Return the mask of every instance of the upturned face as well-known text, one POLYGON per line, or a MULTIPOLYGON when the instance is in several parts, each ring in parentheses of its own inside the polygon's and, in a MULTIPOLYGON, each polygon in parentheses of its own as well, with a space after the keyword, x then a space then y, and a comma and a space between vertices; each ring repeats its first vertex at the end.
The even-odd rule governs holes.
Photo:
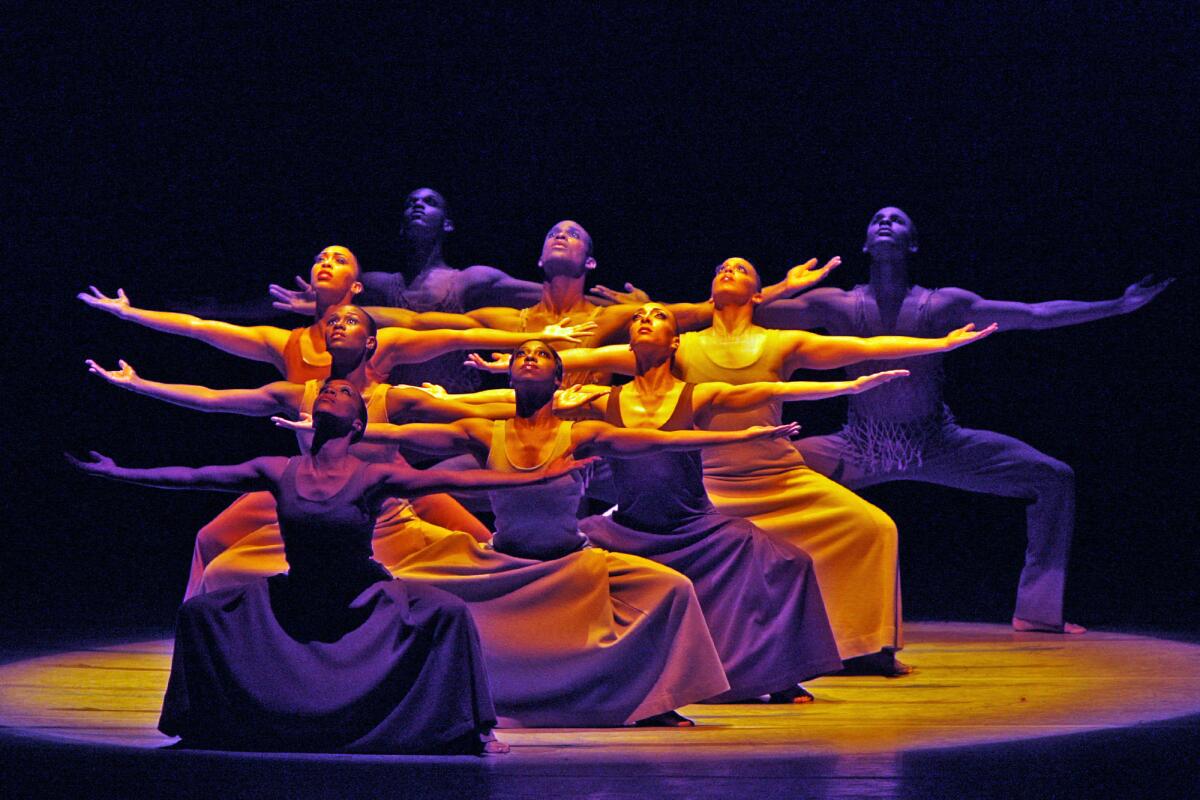
POLYGON ((748 302, 759 292, 759 278, 755 267, 745 259, 736 257, 725 260, 717 268, 712 283, 712 294, 714 301, 729 302, 736 304, 748 302))
POLYGON ((654 344, 669 346, 677 339, 677 323, 672 313, 662 303, 645 303, 635 311, 630 320, 629 335, 631 345, 646 344, 654 344))
POLYGON ((353 253, 343 246, 328 246, 315 257, 310 274, 310 283, 319 293, 342 296, 361 290, 361 284, 358 284, 359 274, 359 265, 353 253))
POLYGON ((868 224, 863 251, 869 253, 875 250, 891 248, 911 252, 916 252, 915 227, 907 214, 897 207, 884 207, 875 213, 868 224))
POLYGON ((361 410, 363 403, 361 396, 352 384, 344 380, 329 380, 321 387, 313 405, 313 418, 327 417, 336 422, 338 427, 348 430, 354 421, 360 420, 361 410))
POLYGON ((551 347, 543 342, 534 340, 522 344, 513 352, 510 363, 510 380, 514 387, 522 383, 558 383, 557 370, 557 361, 551 347))
POLYGON ((453 230, 453 225, 446 215, 446 201, 440 193, 430 188, 418 188, 406 196, 403 212, 405 228, 422 228, 435 231, 449 232, 453 230))
POLYGON ((341 352, 357 354, 374 350, 376 342, 375 337, 372 333, 366 312, 358 306, 350 305, 331 306, 322 318, 322 323, 326 348, 330 353, 341 352))
POLYGON ((544 241, 539 265, 549 274, 565 274, 582 275, 587 270, 594 269, 597 262, 589 255, 591 248, 591 237, 582 226, 572 220, 565 220, 558 223, 550 229, 544 241))

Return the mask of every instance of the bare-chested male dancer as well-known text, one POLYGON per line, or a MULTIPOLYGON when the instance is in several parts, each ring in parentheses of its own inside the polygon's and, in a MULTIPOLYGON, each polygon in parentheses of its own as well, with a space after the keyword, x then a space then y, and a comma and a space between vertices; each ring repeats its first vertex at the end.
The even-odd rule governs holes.
MULTIPOLYGON (((1074 520, 1074 484, 1072 468, 1016 439, 996 432, 960 428, 942 400, 942 358, 933 356, 888 363, 912 371, 908 379, 850 399, 848 422, 840 433, 804 439, 797 444, 808 465, 854 490, 893 480, 923 481, 972 491, 1030 500, 1027 514, 1028 544, 1012 622, 1015 630, 1082 633, 1085 629, 1063 620, 1063 590, 1074 520)), ((988 300, 961 288, 928 289, 912 284, 908 264, 918 248, 917 231, 908 215, 897 207, 883 207, 870 219, 863 249, 870 258, 870 282, 847 291, 825 287, 760 310, 756 318, 765 324, 790 328, 821 328, 835 335, 871 336, 892 335, 926 336, 970 323, 997 322, 1002 329, 1042 329, 1072 325, 1134 311, 1149 302, 1171 282, 1144 280, 1127 288, 1121 298, 1097 302, 1055 301, 1032 304, 988 300)), ((880 365, 866 360, 846 370, 851 376, 875 371, 880 365)))
MULTIPOLYGON (((812 556, 841 657, 850 671, 899 675, 910 671, 893 656, 901 645, 896 526, 884 512, 809 468, 791 444, 747 443, 704 451, 704 484, 717 511, 746 518, 769 534, 782 537, 812 556)), ((745 259, 731 258, 720 264, 712 284, 713 327, 681 335, 675 358, 676 374, 688 383, 723 382, 734 384, 785 380, 797 369, 831 369, 870 359, 887 359, 948 351, 988 335, 994 327, 975 332, 971 325, 937 338, 886 336, 869 338, 822 336, 802 331, 767 330, 754 324, 752 317, 763 298, 757 270, 745 259)), ((634 374, 636 360, 628 347, 607 347, 597 350, 564 350, 566 368, 600 368, 634 374)), ((744 411, 712 414, 705 426, 718 431, 780 422, 782 402, 778 400, 744 411)))

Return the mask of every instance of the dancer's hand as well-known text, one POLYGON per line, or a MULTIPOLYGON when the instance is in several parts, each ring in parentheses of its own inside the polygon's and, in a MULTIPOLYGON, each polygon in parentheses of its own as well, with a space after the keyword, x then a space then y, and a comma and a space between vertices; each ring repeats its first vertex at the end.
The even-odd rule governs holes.
POLYGON ((300 412, 298 420, 292 420, 284 417, 276 416, 269 417, 276 427, 301 433, 312 433, 314 429, 312 415, 306 412, 300 412))
POLYGON ((502 374, 508 371, 511 359, 511 353, 492 352, 492 360, 486 360, 477 354, 471 352, 463 365, 483 371, 491 373, 502 374))
POLYGON ((777 426, 754 426, 744 430, 746 440, 768 439, 789 438, 798 434, 801 426, 795 422, 777 426))
POLYGON ((598 284, 590 290, 588 299, 596 305, 601 306, 631 304, 640 305, 650 302, 650 297, 646 292, 627 281, 624 286, 625 291, 621 292, 598 284))
POLYGON ((908 377, 911 371, 903 369, 897 370, 890 370, 859 377, 853 381, 853 385, 852 394, 858 394, 883 385, 898 378, 908 377))
POLYGON ((116 297, 109 297, 105 295, 95 286, 91 285, 88 292, 77 293, 77 298, 90 306, 107 312, 123 318, 131 306, 130 300, 122 288, 118 288, 116 297))
POLYGON ((89 372, 103 378, 111 384, 128 389, 132 389, 138 380, 138 376, 132 366, 123 360, 118 360, 119 370, 106 370, 91 359, 86 359, 85 363, 88 367, 89 372))
POLYGON ((821 282, 831 271, 841 264, 841 258, 836 256, 817 269, 817 259, 814 258, 791 268, 786 275, 784 283, 786 291, 790 294, 798 293, 806 290, 821 282))
POLYGON ((105 476, 113 474, 118 467, 113 460, 95 451, 89 451, 90 460, 85 461, 77 458, 68 453, 63 453, 66 460, 74 467, 86 473, 105 476))
POLYGON ((1127 313, 1137 310, 1148 303, 1175 281, 1173 277, 1156 281, 1156 275, 1147 275, 1137 282, 1127 287, 1121 299, 1121 313, 1127 313))
POLYGON ((554 393, 552 404, 552 410, 556 413, 578 410, 592 401, 609 393, 611 387, 590 387, 585 390, 582 384, 576 384, 567 388, 559 390, 554 393))
POLYGON ((597 323, 590 321, 571 326, 569 317, 564 317, 558 323, 548 324, 541 332, 540 336, 548 343, 559 341, 563 341, 574 344, 582 344, 581 340, 595 331, 597 323))
POLYGON ((584 480, 588 479, 591 467, 599 458, 594 456, 576 460, 571 455, 563 455, 549 464, 542 470, 541 479, 545 481, 549 481, 570 473, 579 473, 584 480))
POLYGON ((976 330, 973 322, 968 324, 947 334, 943 339, 947 350, 952 350, 987 337, 998 329, 996 322, 980 330, 976 330))
POLYGON ((291 290, 277 284, 269 284, 269 295, 274 299, 272 306, 277 309, 292 312, 311 317, 316 313, 316 293, 312 286, 300 275, 296 275, 294 279, 299 290, 291 290))

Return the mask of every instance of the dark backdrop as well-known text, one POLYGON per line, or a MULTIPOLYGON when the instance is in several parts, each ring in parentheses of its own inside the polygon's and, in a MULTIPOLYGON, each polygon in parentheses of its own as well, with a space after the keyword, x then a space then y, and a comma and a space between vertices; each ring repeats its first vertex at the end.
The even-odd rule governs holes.
MULTIPOLYGON (((1173 5, 1063 4, 1017 14, 989 4, 851 5, 835 12, 790 4, 746 10, 671 6, 527 10, 438 4, 432 11, 251 5, 228 9, 134 7, 82 17, 74 10, 17 12, 5 36, 15 69, 6 91, 9 228, 4 296, 18 299, 7 323, 6 518, 0 581, 11 626, 168 623, 183 586, 195 531, 232 497, 168 492, 82 478, 64 467, 59 453, 96 448, 132 465, 227 462, 289 450, 289 438, 260 420, 193 413, 118 391, 87 375, 82 359, 128 360, 148 377, 230 387, 274 380, 272 369, 114 320, 72 299, 89 282, 110 292, 122 285, 143 308, 184 304, 263 309, 267 282, 291 279, 324 244, 348 244, 368 269, 390 267, 402 198, 410 188, 430 184, 448 195, 458 227, 447 253, 454 264, 488 263, 533 280, 542 235, 558 218, 575 217, 594 233, 601 282, 633 281, 665 299, 702 299, 714 264, 731 254, 748 257, 770 276, 810 256, 846 258, 830 283, 845 287, 866 278, 860 242, 870 213, 888 203, 910 210, 923 234, 918 280, 928 286, 959 285, 1003 300, 1108 299, 1148 271, 1184 276, 1161 299, 1134 315, 1056 331, 1006 333, 948 359, 948 398, 963 424, 1008 432, 1075 466, 1080 489, 1068 610, 1081 623, 1186 629, 1199 623, 1193 462, 1195 169, 1197 16, 1173 5)), ((866 492, 901 524, 906 613, 911 617, 1006 619, 1025 542, 1021 503, 909 483, 866 492)), ((836 429, 845 406, 831 400, 794 409, 810 434, 836 429)))

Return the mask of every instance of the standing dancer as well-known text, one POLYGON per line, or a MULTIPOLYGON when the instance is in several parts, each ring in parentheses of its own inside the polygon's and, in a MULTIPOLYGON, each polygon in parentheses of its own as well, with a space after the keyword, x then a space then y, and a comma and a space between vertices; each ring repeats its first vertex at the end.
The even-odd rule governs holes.
MULTIPOLYGON (((767 694, 772 702, 805 702, 812 699, 798 682, 842 667, 809 556, 784 541, 772 539, 746 520, 717 513, 705 492, 700 454, 693 451, 655 453, 632 460, 616 459, 612 463, 618 489, 618 508, 614 514, 583 519, 581 529, 591 541, 605 548, 644 556, 676 569, 692 579, 732 689, 714 700, 739 700, 767 694)), ((780 400, 809 400, 861 392, 903 375, 900 371, 836 383, 772 382, 735 386, 725 383, 687 384, 672 375, 673 360, 679 341, 673 317, 664 305, 649 302, 636 312, 630 325, 631 348, 637 364, 634 380, 592 401, 609 424, 637 429, 673 430, 703 428, 713 413, 737 411, 780 400)))
MULTIPOLYGON (((840 654, 849 671, 901 676, 910 670, 893 656, 902 643, 897 568, 897 534, 895 524, 881 510, 807 467, 796 449, 787 442, 764 440, 704 450, 704 484, 714 505, 722 513, 746 518, 769 534, 782 537, 812 557, 840 654)), ((746 260, 732 257, 720 265, 712 282, 713 326, 707 330, 682 334, 675 358, 675 373, 688 383, 725 382, 736 385, 784 380, 798 369, 831 369, 870 359, 889 359, 952 350, 992 333, 994 325, 977 332, 971 324, 938 338, 883 336, 868 338, 822 336, 802 331, 768 330, 753 324, 752 317, 762 298, 757 270, 746 260)), ((634 372, 635 359, 627 347, 608 347, 595 350, 567 350, 563 356, 568 367, 634 372)), ((778 423, 783 403, 777 399, 765 405, 744 411, 713 414, 706 424, 712 430, 734 430, 757 424, 778 423)))
MULTIPOLYGON (((332 358, 333 375, 348 380, 365 398, 372 421, 455 420, 468 415, 490 418, 511 417, 515 411, 512 404, 467 405, 434 398, 421 390, 378 383, 369 367, 375 347, 375 328, 370 316, 357 306, 345 305, 327 309, 323 322, 325 348, 332 358)), ((258 575, 268 575, 283 569, 284 556, 273 499, 268 493, 248 493, 222 516, 231 521, 224 525, 210 524, 198 534, 185 597, 239 583, 258 575)), ((89 371, 122 388, 197 410, 261 416, 310 412, 320 382, 313 380, 303 383, 280 381, 254 389, 217 390, 195 385, 159 383, 142 378, 123 360, 118 370, 107 371, 89 359, 89 371)), ((410 553, 414 539, 429 520, 418 519, 408 503, 390 501, 379 518, 374 544, 377 557, 387 565, 410 553)), ((355 446, 356 457, 375 462, 404 461, 395 448, 361 443, 355 446)), ((480 330, 474 332, 513 338, 516 334, 480 330)), ((485 527, 482 535, 472 534, 483 541, 491 537, 485 527)))
MULTIPOLYGON (((877 392, 850 399, 848 422, 840 433, 804 439, 797 444, 809 466, 854 490, 894 480, 922 481, 967 490, 1028 500, 1026 557, 1020 578, 1012 624, 1015 630, 1078 633, 1086 629, 1063 620, 1063 593, 1074 520, 1074 475, 1069 466, 1014 438, 996 432, 959 428, 942 398, 942 357, 925 357, 903 362, 913 377, 877 392)), ((905 211, 885 206, 870 219, 863 249, 870 258, 870 283, 845 291, 827 287, 761 310, 756 318, 781 328, 822 328, 836 335, 871 336, 890 334, 924 336, 969 323, 998 322, 1003 329, 1043 329, 1072 325, 1134 311, 1149 302, 1171 282, 1144 280, 1128 287, 1120 299, 1096 302, 1055 301, 1032 304, 988 300, 960 288, 927 289, 911 283, 910 258, 918 251, 917 230, 905 211)), ((848 369, 850 375, 873 371, 878 365, 867 360, 848 369)))
MULTIPOLYGON (((482 306, 504 306, 523 307, 538 301, 543 288, 538 283, 516 279, 493 267, 480 265, 459 269, 448 265, 443 254, 445 239, 455 228, 444 195, 430 188, 418 188, 407 195, 402 216, 401 233, 400 272, 367 271, 362 274, 363 295, 357 301, 366 306, 382 306, 419 312, 446 312, 459 314, 482 306)), ((429 381, 443 386, 452 392, 471 392, 479 387, 478 373, 463 367, 461 356, 448 354, 422 363, 396 365, 388 377, 390 383, 416 385, 429 381)), ((311 315, 314 310, 315 293, 313 286, 297 276, 298 291, 273 284, 268 288, 276 308, 311 315)))
POLYGON ((585 465, 566 461, 529 473, 418 471, 403 465, 363 462, 349 452, 367 425, 367 408, 349 381, 332 379, 323 385, 313 408, 316 432, 310 453, 293 458, 265 457, 231 466, 125 468, 94 452, 90 461, 71 461, 90 474, 151 486, 245 492, 268 490, 276 497, 288 572, 189 600, 179 610, 171 672, 158 728, 189 746, 227 749, 401 753, 454 753, 507 750, 489 734, 496 719, 477 635, 465 603, 452 595, 427 586, 395 580, 371 556, 371 534, 385 498, 392 493, 413 494, 462 487, 494 489, 554 480, 585 465))
MULTIPOLYGON (((393 569, 402 578, 427 581, 467 599, 479 626, 500 714, 525 725, 559 725, 582 718, 601 725, 621 724, 647 717, 658 725, 688 724, 671 709, 724 693, 729 688, 690 580, 674 571, 637 556, 592 548, 580 530, 574 514, 583 489, 580 480, 563 479, 517 495, 492 494, 497 529, 490 551, 476 548, 463 552, 452 539, 440 541, 393 569)), ((466 451, 499 471, 523 472, 567 453, 634 458, 648 454, 787 435, 794 425, 725 432, 619 429, 601 422, 566 422, 555 417, 551 403, 562 376, 561 360, 549 344, 533 339, 518 348, 512 361, 511 378, 517 401, 517 417, 507 422, 466 419, 447 425, 370 426, 367 434, 441 454, 466 451)), ((791 676, 782 676, 775 688, 787 687, 791 676)))

